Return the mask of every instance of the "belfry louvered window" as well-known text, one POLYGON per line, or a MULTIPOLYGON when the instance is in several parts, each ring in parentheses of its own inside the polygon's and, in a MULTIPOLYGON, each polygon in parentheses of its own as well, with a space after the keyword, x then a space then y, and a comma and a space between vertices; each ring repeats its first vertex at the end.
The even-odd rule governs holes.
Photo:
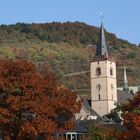
POLYGON ((96 70, 96 76, 100 76, 101 74, 101 68, 99 66, 96 70))

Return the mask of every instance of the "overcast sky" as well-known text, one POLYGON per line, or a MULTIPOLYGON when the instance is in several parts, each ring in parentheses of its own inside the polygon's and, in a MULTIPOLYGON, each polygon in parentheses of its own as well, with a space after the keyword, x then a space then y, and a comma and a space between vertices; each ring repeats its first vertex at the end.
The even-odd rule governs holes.
POLYGON ((100 14, 98 13, 102 12, 104 16, 104 25, 107 31, 114 33, 120 38, 125 39, 131 42, 132 43, 136 43, 136 44, 140 43, 140 0, 0 0, 0 24, 13 24, 19 22, 31 23, 34 22, 42 22, 40 23, 58 21, 62 22, 73 21, 77 21, 84 22, 88 24, 96 26, 100 26, 100 14))

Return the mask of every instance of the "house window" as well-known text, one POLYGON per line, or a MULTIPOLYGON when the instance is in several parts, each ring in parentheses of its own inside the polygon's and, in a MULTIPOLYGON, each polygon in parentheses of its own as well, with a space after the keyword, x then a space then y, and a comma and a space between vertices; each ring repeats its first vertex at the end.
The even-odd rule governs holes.
POLYGON ((110 74, 112 77, 113 73, 113 68, 110 68, 110 74))
POLYGON ((96 76, 100 76, 101 74, 101 68, 99 66, 96 70, 96 76))

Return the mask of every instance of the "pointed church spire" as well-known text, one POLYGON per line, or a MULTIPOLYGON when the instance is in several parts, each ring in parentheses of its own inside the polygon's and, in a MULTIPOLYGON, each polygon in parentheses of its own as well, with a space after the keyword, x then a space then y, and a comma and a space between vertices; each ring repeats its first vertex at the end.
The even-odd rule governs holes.
POLYGON ((128 81, 127 77, 126 68, 124 64, 124 85, 123 90, 127 92, 129 91, 128 81))
POLYGON ((105 32, 103 24, 103 22, 101 22, 100 32, 99 36, 99 40, 96 51, 96 56, 103 56, 108 57, 109 55, 109 50, 107 45, 105 36, 105 32))

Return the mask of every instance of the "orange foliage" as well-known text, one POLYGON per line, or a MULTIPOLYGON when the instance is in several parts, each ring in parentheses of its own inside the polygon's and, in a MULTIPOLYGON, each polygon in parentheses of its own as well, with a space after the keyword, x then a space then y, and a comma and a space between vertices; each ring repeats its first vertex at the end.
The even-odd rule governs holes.
POLYGON ((34 64, 24 61, 0 60, 0 127, 4 140, 22 140, 27 139, 31 140, 36 138, 35 137, 39 135, 46 139, 55 139, 54 135, 56 132, 74 128, 74 121, 72 120, 73 114, 79 111, 81 106, 80 102, 75 101, 77 98, 75 94, 68 90, 63 87, 57 87, 54 77, 51 75, 44 76, 40 74, 37 74, 34 64))

